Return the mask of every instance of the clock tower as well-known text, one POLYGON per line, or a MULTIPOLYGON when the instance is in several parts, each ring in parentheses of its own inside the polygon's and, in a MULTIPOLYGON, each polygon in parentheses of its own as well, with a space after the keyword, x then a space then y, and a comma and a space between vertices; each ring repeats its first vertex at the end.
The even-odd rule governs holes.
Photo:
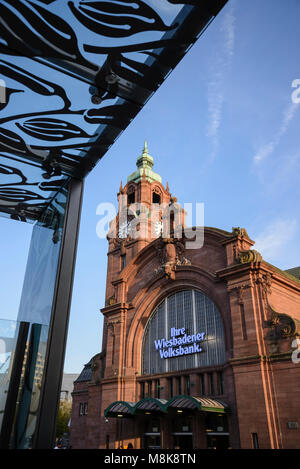
POLYGON ((155 239, 162 236, 166 238, 174 235, 174 225, 182 227, 183 223, 183 211, 177 203, 177 199, 170 194, 168 183, 163 186, 161 176, 153 171, 154 160, 148 151, 146 140, 141 154, 137 159, 136 163, 137 169, 129 175, 125 187, 121 182, 118 194, 118 212, 116 218, 111 222, 109 232, 107 236, 109 242, 106 296, 107 304, 116 301, 116 289, 114 283, 123 270, 138 253, 155 239))

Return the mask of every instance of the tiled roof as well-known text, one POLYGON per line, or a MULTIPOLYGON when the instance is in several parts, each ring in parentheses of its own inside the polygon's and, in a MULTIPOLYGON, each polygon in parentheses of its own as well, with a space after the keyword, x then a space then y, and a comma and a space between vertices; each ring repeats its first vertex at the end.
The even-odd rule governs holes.
POLYGON ((300 266, 298 267, 296 267, 285 270, 285 272, 297 278, 298 279, 300 279, 300 266))
POLYGON ((92 367, 91 369, 92 360, 90 360, 84 367, 82 371, 76 380, 75 383, 82 382, 86 382, 91 380, 92 376, 92 367))

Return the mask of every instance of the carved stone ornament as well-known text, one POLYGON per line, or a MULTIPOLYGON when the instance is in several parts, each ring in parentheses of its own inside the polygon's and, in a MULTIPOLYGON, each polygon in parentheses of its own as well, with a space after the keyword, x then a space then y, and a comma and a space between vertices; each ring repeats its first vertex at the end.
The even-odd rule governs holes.
POLYGON ((245 228, 237 227, 232 227, 232 233, 235 235, 241 236, 249 238, 248 234, 245 228))
POLYGON ((293 336, 296 332, 296 326, 295 322, 291 317, 286 314, 278 313, 274 311, 273 312, 271 320, 271 327, 274 327, 276 334, 279 338, 284 338, 293 336))
POLYGON ((276 311, 272 310, 272 316, 269 322, 269 326, 271 327, 273 332, 272 336, 275 340, 288 338, 293 336, 299 333, 297 326, 299 327, 299 322, 294 320, 293 318, 286 314, 276 312, 276 311))
POLYGON ((115 295, 111 295, 113 296, 109 297, 108 301, 108 305, 111 306, 115 304, 116 304, 116 300, 115 295))
POLYGON ((258 251, 254 250, 248 250, 246 251, 240 251, 238 254, 238 258, 240 263, 243 264, 254 262, 258 262, 262 261, 262 257, 260 253, 258 251))
POLYGON ((264 301, 267 302, 268 300, 268 294, 272 293, 271 292, 272 279, 272 275, 269 273, 265 273, 267 274, 259 275, 256 279, 256 283, 260 285, 261 285, 262 293, 264 301))
POLYGON ((175 280, 175 274, 176 266, 183 265, 191 265, 191 261, 184 257, 185 248, 184 243, 180 240, 169 238, 159 238, 157 247, 160 264, 160 267, 155 270, 155 273, 159 273, 163 272, 168 279, 175 280))

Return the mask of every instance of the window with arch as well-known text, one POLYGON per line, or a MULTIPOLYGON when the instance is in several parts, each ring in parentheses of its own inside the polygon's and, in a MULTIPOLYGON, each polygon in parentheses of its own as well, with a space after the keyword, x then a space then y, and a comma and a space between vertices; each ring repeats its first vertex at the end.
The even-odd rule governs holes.
POLYGON ((135 188, 132 186, 131 185, 128 189, 127 196, 127 201, 128 205, 134 204, 135 202, 135 188))
POLYGON ((144 332, 142 350, 142 374, 149 374, 163 373, 201 367, 206 367, 224 364, 226 360, 224 329, 220 313, 211 299, 199 290, 183 290, 167 296, 153 311, 144 332))
POLYGON ((159 193, 157 192, 153 192, 152 195, 152 203, 160 204, 161 202, 161 197, 159 193))

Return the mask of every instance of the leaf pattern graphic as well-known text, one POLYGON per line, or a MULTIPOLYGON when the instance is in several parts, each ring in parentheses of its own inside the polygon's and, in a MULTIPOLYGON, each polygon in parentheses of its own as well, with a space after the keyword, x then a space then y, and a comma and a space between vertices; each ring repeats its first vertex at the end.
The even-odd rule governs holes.
POLYGON ((73 124, 58 119, 50 118, 37 118, 33 119, 29 119, 22 124, 18 123, 15 124, 23 131, 31 136, 44 140, 55 141, 59 141, 71 138, 80 138, 78 137, 89 138, 93 136, 88 134, 79 127, 73 124))
MULTIPOLYGON (((4 60, 0 60, 0 71, 1 75, 3 75, 16 81, 22 85, 30 89, 36 93, 46 96, 58 95, 63 99, 64 103, 64 108, 68 108, 71 104, 68 98, 67 98, 65 90, 60 86, 56 84, 38 77, 28 71, 24 70, 21 68, 4 60)), ((15 91, 24 91, 22 90, 12 90, 15 91)))
POLYGON ((12 131, 2 127, 1 129, 0 127, 0 150, 5 151, 15 151, 19 153, 25 153, 26 151, 26 146, 24 140, 17 134, 13 132, 12 131))
POLYGON ((27 189, 21 189, 23 188, 16 186, 18 187, 5 188, 1 188, 0 186, 0 200, 9 202, 12 201, 20 203, 21 202, 26 202, 30 200, 35 200, 44 199, 46 198, 42 197, 34 192, 27 189))
POLYGON ((9 176, 15 175, 20 177, 22 183, 26 182, 26 178, 23 175, 21 171, 15 168, 2 164, 0 164, 0 173, 9 176))
MULTIPOLYGON (((5 39, 7 46, 6 53, 10 54, 13 51, 19 51, 20 55, 35 56, 43 56, 76 61, 96 70, 98 68, 86 60, 81 54, 78 47, 76 34, 68 23, 42 6, 29 0, 6 0, 5 4, 0 2, 0 17, 4 19, 0 23, 0 36, 5 39), (10 24, 14 26, 12 30, 10 24), (14 34, 16 30, 18 34, 14 34)), ((2 50, 6 48, 2 43, 2 50)))
POLYGON ((1 154, 0 175, 8 180, 7 184, 0 186, 0 210, 18 219, 37 220, 49 202, 45 194, 50 191, 58 192, 68 177, 85 177, 113 143, 122 130, 126 128, 195 41, 196 35, 218 12, 228 0, 163 0, 165 4, 182 5, 183 14, 178 14, 178 8, 161 9, 160 0, 30 0, 0 0, 0 76, 7 80, 4 99, 0 100, 0 110, 5 109, 0 119, 0 149, 1 154), (28 181, 23 166, 19 170, 19 163, 35 166, 38 176, 33 182, 28 181), (5 165, 5 159, 18 164, 16 168, 5 165), (19 96, 19 105, 14 105, 19 96))
POLYGON ((44 191, 56 191, 62 187, 65 184, 65 180, 63 179, 58 179, 60 180, 45 181, 39 184, 39 188, 44 191))
POLYGON ((137 113, 140 108, 140 106, 129 103, 121 105, 105 106, 99 109, 92 109, 86 112, 84 116, 85 120, 90 123, 98 123, 102 124, 111 125, 122 129, 126 127, 137 113))
POLYGON ((149 6, 144 2, 140 0, 135 0, 134 3, 138 8, 134 7, 132 1, 127 1, 128 5, 122 5, 118 2, 88 1, 79 1, 79 7, 75 6, 73 1, 69 1, 68 4, 75 17, 85 26, 92 31, 104 36, 113 37, 127 37, 140 32, 152 30, 167 31, 176 27, 176 25, 169 26, 165 25, 159 15, 149 6))

